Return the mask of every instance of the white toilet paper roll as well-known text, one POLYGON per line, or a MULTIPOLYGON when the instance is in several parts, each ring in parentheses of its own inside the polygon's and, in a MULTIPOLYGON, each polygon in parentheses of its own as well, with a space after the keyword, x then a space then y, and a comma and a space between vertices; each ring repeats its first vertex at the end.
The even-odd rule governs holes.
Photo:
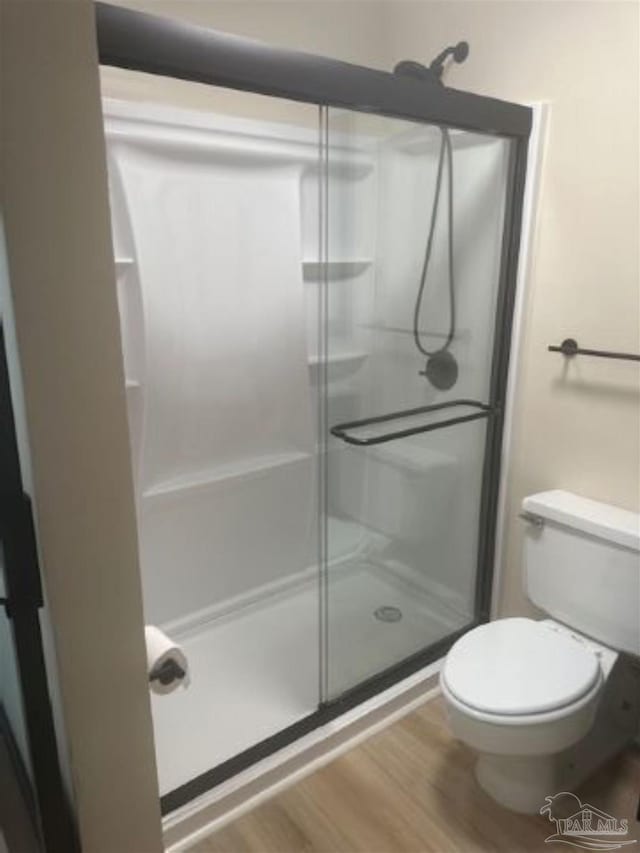
POLYGON ((155 626, 145 626, 145 636, 147 656, 147 666, 151 691, 158 694, 167 694, 181 686, 188 687, 188 661, 181 647, 155 626), (176 675, 166 683, 157 676, 163 670, 170 669, 173 663, 185 674, 181 676, 176 675))

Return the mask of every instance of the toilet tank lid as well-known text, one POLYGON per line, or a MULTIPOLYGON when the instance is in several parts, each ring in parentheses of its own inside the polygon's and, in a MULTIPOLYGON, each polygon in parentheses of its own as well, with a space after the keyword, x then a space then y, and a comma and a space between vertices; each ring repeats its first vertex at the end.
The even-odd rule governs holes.
POLYGON ((556 523, 567 526, 636 551, 640 551, 640 514, 604 503, 593 500, 562 490, 551 490, 526 497, 523 502, 523 509, 527 512, 556 523))

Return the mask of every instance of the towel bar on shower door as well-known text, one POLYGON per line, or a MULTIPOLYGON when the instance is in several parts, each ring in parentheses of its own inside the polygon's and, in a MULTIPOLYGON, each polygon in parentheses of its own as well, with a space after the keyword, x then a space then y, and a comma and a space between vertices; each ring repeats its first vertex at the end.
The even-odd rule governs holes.
POLYGON ((466 422, 489 417, 497 413, 498 409, 471 399, 460 399, 442 403, 429 405, 410 409, 397 411, 364 419, 338 424, 330 428, 330 433, 348 443, 357 446, 370 446, 415 435, 466 422), (471 413, 463 414, 404 429, 383 433, 379 435, 360 437, 353 435, 348 432, 376 424, 380 424, 423 414, 427 415, 458 407, 464 407, 474 409, 471 413))

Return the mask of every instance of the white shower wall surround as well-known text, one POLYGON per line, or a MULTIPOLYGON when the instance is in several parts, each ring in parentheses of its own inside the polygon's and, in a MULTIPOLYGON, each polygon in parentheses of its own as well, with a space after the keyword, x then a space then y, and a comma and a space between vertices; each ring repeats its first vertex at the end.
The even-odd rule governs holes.
POLYGON ((107 119, 107 128, 117 255, 136 260, 122 269, 121 301, 139 510, 139 526, 147 619, 161 624, 313 565, 315 561, 316 522, 315 419, 312 411, 301 256, 301 187, 305 170, 318 167, 312 138, 292 150, 286 137, 259 139, 236 121, 231 131, 140 120, 140 110, 108 104, 107 109, 132 116, 107 119))
MULTIPOLYGON (((460 381, 450 393, 435 392, 417 372, 425 366, 414 346, 410 328, 431 209, 440 139, 439 129, 398 122, 398 132, 383 135, 347 115, 346 134, 330 127, 327 265, 319 259, 319 135, 315 129, 106 100, 105 109, 113 225, 136 494, 146 622, 158 624, 181 642, 192 664, 192 687, 152 701, 161 792, 165 793, 317 709, 319 696, 318 551, 318 381, 321 376, 318 314, 322 275, 328 278, 327 400, 330 423, 457 398, 487 399, 501 249, 508 147, 503 139, 453 131, 457 333, 451 349, 460 365, 460 381)), ((408 646, 418 649, 467 624, 472 616, 485 423, 478 421, 360 451, 331 438, 328 448, 329 575, 328 650, 332 665, 332 696, 404 657, 408 646), (394 640, 387 626, 370 618, 378 603, 402 608, 404 640, 394 640)), ((449 324, 444 209, 440 214, 422 317, 424 343, 433 350, 441 346, 449 324)))

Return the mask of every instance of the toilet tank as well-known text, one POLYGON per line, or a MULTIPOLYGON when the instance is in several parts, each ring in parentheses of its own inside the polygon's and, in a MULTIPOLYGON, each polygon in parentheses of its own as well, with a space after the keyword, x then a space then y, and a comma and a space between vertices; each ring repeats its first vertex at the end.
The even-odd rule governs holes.
POLYGON ((524 544, 524 580, 526 593, 531 602, 557 620, 617 650, 640 655, 640 515, 635 513, 559 490, 555 490, 527 496, 523 502, 523 517, 528 521, 524 544))

